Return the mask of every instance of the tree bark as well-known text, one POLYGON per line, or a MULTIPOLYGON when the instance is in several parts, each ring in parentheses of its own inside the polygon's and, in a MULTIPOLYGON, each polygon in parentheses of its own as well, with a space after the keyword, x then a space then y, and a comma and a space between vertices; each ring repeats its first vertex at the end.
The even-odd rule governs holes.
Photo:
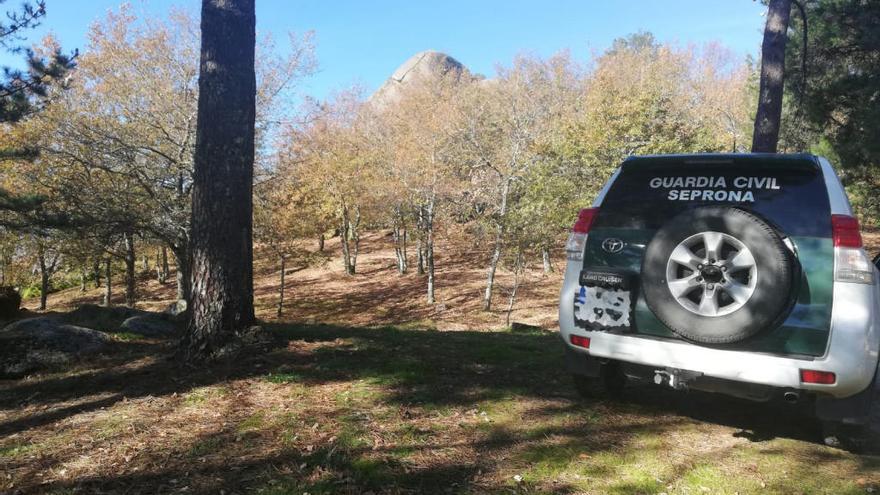
POLYGON ((543 246, 541 250, 542 254, 543 274, 548 275, 554 271, 551 260, 550 251, 549 247, 543 246))
POLYGON ((162 246, 157 253, 156 268, 157 275, 157 279, 159 283, 164 285, 167 281, 169 273, 169 269, 167 252, 167 248, 164 246, 162 246))
POLYGON ((87 287, 88 275, 87 270, 85 266, 83 266, 82 268, 81 266, 81 271, 80 275, 81 279, 80 292, 82 293, 86 292, 87 287))
POLYGON ((125 258, 125 264, 126 268, 125 275, 125 302, 126 306, 131 307, 135 306, 137 296, 136 293, 136 256, 133 235, 130 231, 124 234, 125 258))
POLYGON ((286 257, 284 255, 280 255, 280 269, 281 267, 280 276, 279 299, 276 315, 279 319, 282 315, 283 311, 285 288, 286 257))
POLYGON ((177 300, 185 300, 189 305, 191 296, 191 277, 190 264, 187 252, 188 243, 184 240, 178 240, 178 244, 172 248, 172 253, 175 259, 176 269, 176 294, 177 300))
POLYGON ((355 271, 355 268, 352 263, 351 250, 349 242, 350 232, 349 234, 350 223, 348 219, 349 214, 347 206, 343 208, 341 223, 341 231, 340 238, 343 255, 344 268, 347 275, 354 275, 355 271))
POLYGON ((161 276, 160 283, 166 283, 170 272, 168 260, 167 249, 165 246, 162 246, 161 251, 161 276))
POLYGON ((44 249, 40 248, 38 254, 38 258, 41 280, 41 288, 39 310, 46 310, 47 306, 47 298, 50 287, 50 275, 48 266, 46 261, 44 249))
POLYGON ((111 260, 109 257, 104 259, 104 279, 105 289, 103 301, 103 305, 106 307, 110 307, 112 303, 112 290, 111 267, 111 260))
POLYGON ((483 306, 483 311, 490 311, 491 307, 495 276, 501 256, 504 237, 504 219, 506 215, 508 207, 508 199, 510 191, 510 179, 508 178, 503 181, 500 198, 501 203, 496 224, 496 232, 493 251, 487 272, 487 283, 484 295, 483 306))
POLYGON ((434 218, 435 198, 432 197, 426 208, 424 217, 425 225, 425 267, 428 279, 427 284, 427 302, 431 304, 435 303, 435 280, 434 245, 434 218))
POLYGON ((791 5, 791 0, 770 0, 767 15, 762 48, 761 73, 758 105, 754 125, 752 152, 760 152, 775 153, 777 149, 780 125, 784 84, 784 74, 785 52, 791 5))
POLYGON ((239 336, 254 323, 253 292, 253 178, 255 127, 255 0, 203 0, 201 19, 201 52, 197 126, 192 199, 191 244, 192 276, 191 313, 187 332, 182 342, 183 357, 191 362, 218 357, 228 350, 234 350, 239 336))
POLYGON ((325 243, 325 237, 324 233, 321 233, 318 240, 318 249, 319 253, 324 251, 325 243))
MULTIPOLYGON (((417 241, 418 260, 417 267, 417 271, 418 275, 425 275, 425 260, 424 235, 420 235, 417 241)), ((424 207, 420 206, 418 210, 417 227, 424 233, 426 230, 424 223, 424 207)))
POLYGON ((395 253, 397 262, 397 266, 399 274, 402 275, 406 273, 408 268, 406 248, 406 236, 407 234, 406 227, 400 207, 396 207, 393 228, 393 239, 395 247, 395 253))
POLYGON ((510 328, 511 322, 511 316, 515 304, 517 293, 522 281, 523 263, 523 253, 521 249, 517 251, 517 255, 514 264, 514 283, 509 296, 506 312, 506 326, 510 328))
POLYGON ((94 284, 95 288, 101 288, 101 261, 99 257, 96 257, 93 262, 93 268, 94 284))
POLYGON ((360 239, 359 234, 359 226, 361 218, 360 208, 355 206, 355 213, 353 221, 351 222, 349 231, 350 233, 352 243, 351 254, 351 267, 352 269, 351 274, 356 273, 357 260, 359 252, 359 243, 360 239))

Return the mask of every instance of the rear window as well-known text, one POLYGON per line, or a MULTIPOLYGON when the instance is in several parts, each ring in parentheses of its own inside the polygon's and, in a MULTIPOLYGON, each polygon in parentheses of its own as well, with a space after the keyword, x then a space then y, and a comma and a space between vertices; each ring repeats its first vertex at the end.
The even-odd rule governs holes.
POLYGON ((829 202, 823 179, 817 166, 809 162, 690 163, 656 164, 635 161, 625 164, 602 203, 595 226, 642 229, 658 229, 672 217, 685 210, 705 205, 731 205, 752 211, 772 223, 784 233, 791 236, 831 237, 831 231, 829 202))

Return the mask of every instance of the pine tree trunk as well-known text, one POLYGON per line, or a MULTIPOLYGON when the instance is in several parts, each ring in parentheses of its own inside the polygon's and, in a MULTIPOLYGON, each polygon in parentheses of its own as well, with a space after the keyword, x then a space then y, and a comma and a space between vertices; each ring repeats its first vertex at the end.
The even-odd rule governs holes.
POLYGON ((279 319, 282 316, 283 310, 285 287, 286 256, 282 255, 280 257, 280 265, 281 269, 280 276, 279 299, 276 315, 279 319))
POLYGON ((112 289, 111 266, 111 259, 107 257, 104 261, 104 281, 105 289, 103 301, 103 305, 106 307, 110 307, 112 303, 112 289))
POLYGON ((228 348, 233 349, 239 335, 254 324, 253 291, 252 197, 255 129, 255 0, 203 0, 201 19, 201 53, 196 146, 194 164, 191 231, 192 289, 190 320, 187 333, 182 342, 185 359, 195 361, 217 357, 228 348))
POLYGON ((318 250, 319 252, 323 252, 325 247, 325 236, 322 232, 319 237, 318 242, 318 250))
POLYGON ((124 234, 125 256, 125 304, 129 307, 134 307, 136 302, 136 256, 134 244, 133 234, 129 232, 124 234))
POLYGON ((82 267, 81 268, 81 281, 80 292, 82 293, 86 292, 87 287, 88 275, 87 270, 84 266, 82 267))
POLYGON ((40 247, 38 254, 38 258, 41 280, 41 288, 39 310, 46 310, 47 306, 47 298, 50 287, 49 271, 47 265, 44 250, 40 247))
POLYGON ((783 97, 785 52, 791 5, 791 0, 770 0, 769 3, 762 47, 761 71, 758 107, 755 118, 752 148, 752 152, 759 152, 776 153, 781 122, 782 101, 783 97))
POLYGON ((550 251, 549 247, 545 246, 541 250, 542 254, 543 274, 548 275, 554 271, 551 260, 550 251))

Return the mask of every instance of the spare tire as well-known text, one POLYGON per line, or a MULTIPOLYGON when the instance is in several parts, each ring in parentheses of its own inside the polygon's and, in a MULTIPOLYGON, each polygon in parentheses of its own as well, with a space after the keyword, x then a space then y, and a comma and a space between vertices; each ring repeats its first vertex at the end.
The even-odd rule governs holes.
POLYGON ((674 333, 689 341, 706 344, 722 344, 740 342, 780 323, 791 309, 795 284, 796 262, 791 252, 773 227, 750 212, 735 207, 711 206, 692 209, 676 216, 658 231, 647 247, 642 267, 642 288, 648 307, 674 333))

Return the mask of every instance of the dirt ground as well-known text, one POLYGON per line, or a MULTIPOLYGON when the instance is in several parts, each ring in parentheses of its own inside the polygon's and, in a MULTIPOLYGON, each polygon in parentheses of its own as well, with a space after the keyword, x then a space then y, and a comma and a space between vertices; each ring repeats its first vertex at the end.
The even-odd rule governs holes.
MULTIPOLYGON (((440 330, 478 330, 495 329, 505 326, 508 297, 513 281, 512 275, 504 269, 499 270, 492 311, 486 313, 481 309, 489 247, 472 245, 456 233, 448 233, 451 240, 439 241, 436 247, 436 303, 432 305, 426 303, 426 276, 416 274, 415 261, 410 253, 410 272, 402 276, 397 273, 392 239, 384 233, 370 233, 363 236, 355 276, 346 276, 339 254, 339 238, 327 240, 325 256, 309 263, 293 261, 288 264, 285 285, 285 306, 281 318, 276 318, 280 272, 278 261, 268 256, 268 250, 258 248, 255 257, 255 304, 258 317, 268 321, 335 323, 349 325, 417 324, 440 330)), ((530 266, 518 294, 512 321, 553 328, 557 321, 557 302, 561 281, 559 270, 565 269, 561 246, 554 260, 555 273, 545 276, 539 262, 530 266)), ((139 285, 139 309, 162 310, 174 300, 174 282, 160 285, 150 274, 144 274, 139 285)), ((76 288, 50 294, 47 305, 50 310, 65 311, 84 303, 100 304, 104 289, 90 287, 85 293, 76 288)), ((114 287, 114 303, 123 304, 123 286, 114 287)), ((22 303, 26 307, 35 311, 39 301, 35 298, 22 303)), ((315 250, 317 242, 305 247, 315 250)))
MULTIPOLYGON (((290 268, 287 305, 281 319, 274 319, 278 272, 261 256, 257 265, 257 307, 267 326, 285 337, 286 345, 275 351, 201 369, 181 367, 170 358, 174 343, 124 336, 106 356, 62 372, 37 374, 20 380, 0 381, 0 493, 94 493, 143 494, 166 493, 260 494, 503 493, 610 493, 614 494, 793 493, 864 494, 880 491, 880 457, 823 446, 819 425, 795 405, 750 403, 702 393, 676 393, 648 386, 631 387, 617 400, 578 399, 561 364, 563 358, 557 335, 551 331, 512 332, 504 328, 504 311, 479 312, 486 253, 460 242, 438 249, 438 305, 424 304, 423 277, 396 275, 390 241, 374 233, 366 238, 356 277, 346 277, 332 249, 324 266, 290 268)), ((537 265, 530 273, 513 320, 554 328, 559 274, 543 277, 537 265)), ((161 308, 169 303, 173 288, 144 279, 141 289, 144 308, 161 308)), ((49 297, 50 310, 98 300, 101 291, 72 289, 49 297)), ((510 274, 502 273, 500 295, 509 284, 510 274)), ((865 237, 880 248, 876 232, 865 237)))

